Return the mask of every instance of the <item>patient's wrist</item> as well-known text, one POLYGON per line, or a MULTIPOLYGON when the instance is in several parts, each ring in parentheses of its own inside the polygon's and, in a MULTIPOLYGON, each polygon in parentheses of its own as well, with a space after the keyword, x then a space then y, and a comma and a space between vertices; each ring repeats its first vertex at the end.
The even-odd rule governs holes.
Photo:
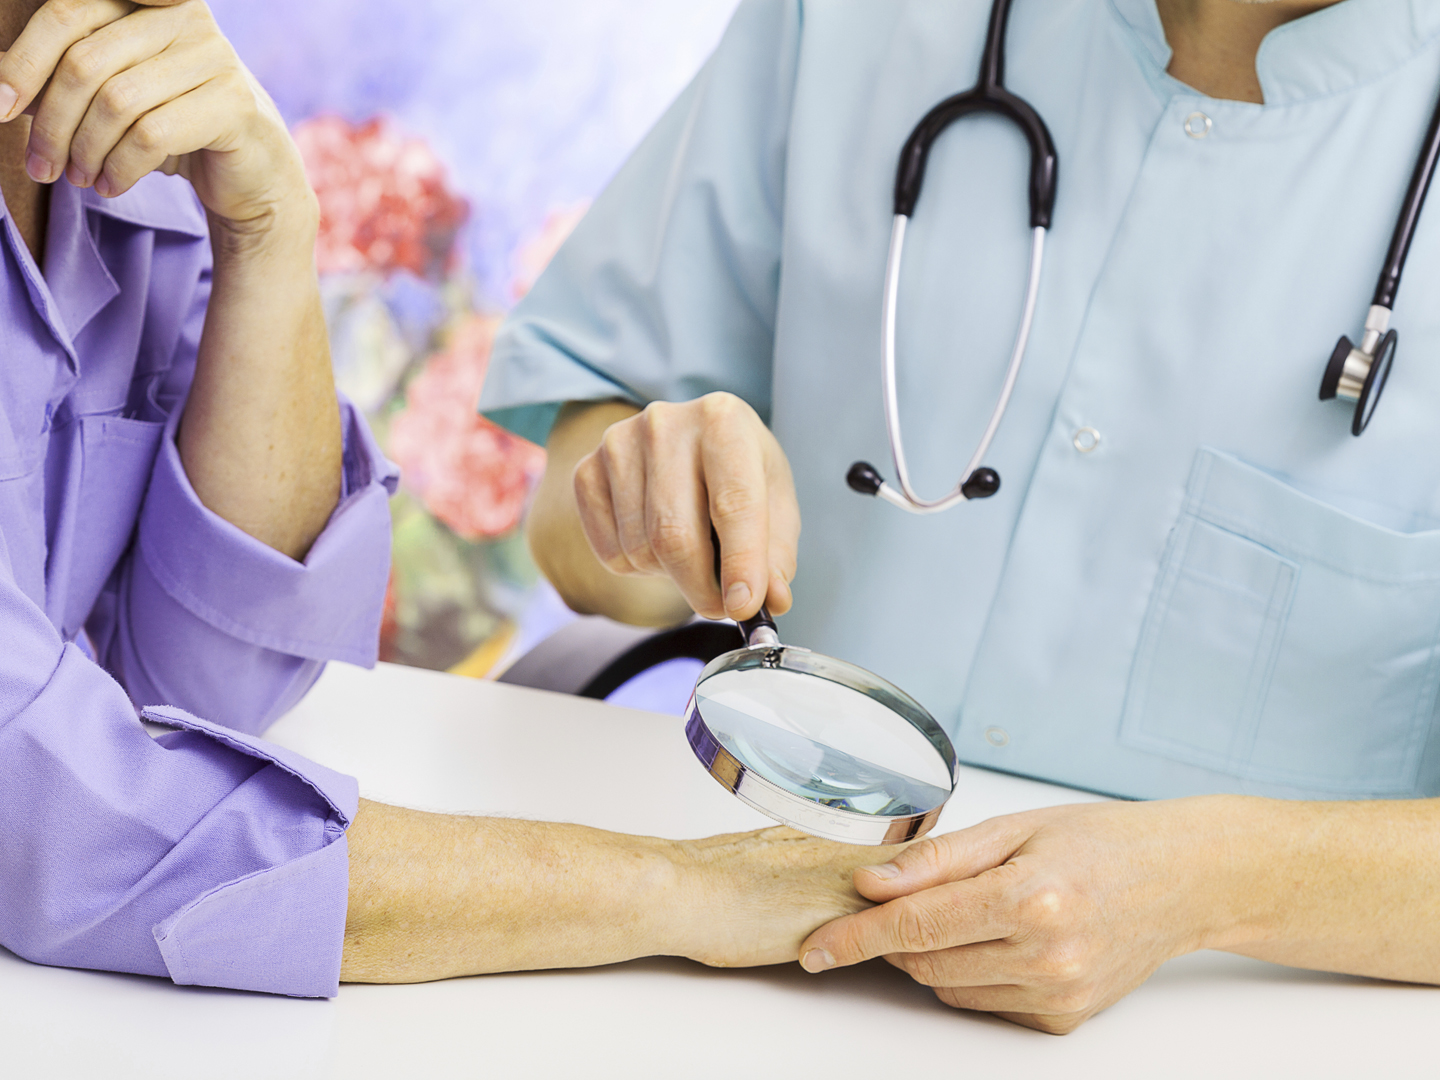
POLYGON ((272 259, 278 254, 287 256, 301 253, 313 259, 313 248, 320 224, 319 202, 312 190, 303 184, 293 185, 259 210, 254 217, 243 220, 231 220, 212 213, 209 217, 217 261, 256 256, 272 259))
POLYGON ((670 841, 614 833, 609 861, 616 872, 611 886, 600 899, 594 914, 604 918, 608 925, 589 927, 589 932, 606 941, 600 950, 612 954, 606 959, 597 958, 592 962, 606 963, 659 955, 683 955, 679 948, 685 937, 684 923, 690 899, 685 862, 678 845, 670 841))

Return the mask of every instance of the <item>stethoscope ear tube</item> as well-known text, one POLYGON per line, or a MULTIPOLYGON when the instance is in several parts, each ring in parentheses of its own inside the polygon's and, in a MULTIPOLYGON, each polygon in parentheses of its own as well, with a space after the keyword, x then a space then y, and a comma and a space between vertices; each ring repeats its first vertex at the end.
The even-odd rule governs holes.
POLYGON ((912 217, 921 195, 930 150, 949 126, 966 116, 985 112, 994 113, 1014 123, 1024 133, 1031 150, 1030 191, 1031 228, 1048 229, 1051 225, 1058 180, 1058 158, 1052 137, 1040 116, 1029 104, 1003 87, 1005 42, 1011 0, 997 0, 993 6, 977 85, 970 90, 949 98, 934 107, 915 128, 901 152, 895 188, 894 211, 897 216, 912 217))
POLYGON ((1042 119, 1026 102, 1000 87, 981 87, 939 103, 921 122, 902 149, 895 188, 894 211, 897 216, 911 217, 918 205, 930 153, 935 142, 951 124, 969 115, 985 112, 995 113, 1015 123, 1025 135, 1030 146, 1031 158, 1029 197, 1031 227, 1048 229, 1051 225, 1058 181, 1058 157, 1050 134, 1042 119))
POLYGON ((906 511, 919 514, 939 513, 967 500, 989 497, 1000 490, 1000 474, 982 464, 997 433, 1016 384, 1034 319, 1043 267, 1046 231, 1043 227, 1032 230, 1032 247, 1027 289, 1022 317, 1001 392, 981 439, 956 488, 942 498, 930 501, 921 497, 910 483, 899 408, 896 351, 898 295, 908 217, 895 217, 886 277, 882 335, 882 388, 888 436, 899 490, 892 488, 867 463, 857 463, 847 480, 859 492, 874 481, 879 483, 873 493, 906 511))
POLYGON ((875 496, 915 514, 936 514, 967 500, 988 498, 1000 490, 1000 474, 982 464, 1013 394, 1035 315, 1047 232, 1052 220, 1058 180, 1058 158, 1051 135, 1036 110, 1003 87, 1005 38, 1011 0, 994 0, 977 84, 970 90, 946 99, 929 111, 908 138, 900 156, 894 194, 894 218, 885 278, 882 338, 882 375, 886 425, 899 490, 890 486, 868 462, 855 462, 846 480, 855 491, 875 496), (929 154, 936 140, 956 121, 979 113, 993 113, 1019 126, 1031 149, 1030 208, 1032 243, 1029 277, 1022 318, 1001 392, 978 446, 955 489, 941 499, 922 499, 911 485, 903 446, 896 372, 896 325, 905 234, 922 192, 929 154))

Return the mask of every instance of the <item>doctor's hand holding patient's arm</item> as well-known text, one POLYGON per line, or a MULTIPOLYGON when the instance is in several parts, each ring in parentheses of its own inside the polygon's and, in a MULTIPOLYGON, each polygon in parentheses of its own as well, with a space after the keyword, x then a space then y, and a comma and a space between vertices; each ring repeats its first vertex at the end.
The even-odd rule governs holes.
POLYGON ((715 393, 684 403, 655 402, 642 411, 626 402, 576 403, 563 410, 548 440, 548 466, 529 519, 530 544, 543 571, 573 609, 642 625, 668 625, 684 620, 692 610, 710 618, 750 618, 764 602, 777 615, 791 607, 790 582, 795 574, 800 517, 789 464, 778 442, 751 407, 733 394, 715 393), (713 524, 722 544, 721 582, 717 587, 710 531, 713 524))
POLYGON ((213 286, 193 384, 179 436, 180 455, 195 493, 210 510, 278 551, 301 560, 329 519, 339 496, 342 445, 339 414, 314 263, 318 210, 299 155, 275 106, 240 61, 200 0, 22 0, 36 11, 10 50, 0 57, 0 122, 32 114, 26 171, 43 184, 61 177, 112 198, 156 170, 180 174, 190 181, 209 215, 214 257, 213 286))
POLYGON ((1211 796, 1156 802, 1066 806, 994 819, 960 832, 921 841, 882 866, 856 871, 856 889, 881 905, 822 927, 801 946, 802 964, 813 973, 882 956, 958 1008, 991 1012, 1047 1032, 1066 1033, 1133 990, 1172 957, 1201 949, 1221 949, 1293 966, 1417 983, 1440 983, 1440 801, 1353 803, 1292 802, 1235 796, 1211 796))

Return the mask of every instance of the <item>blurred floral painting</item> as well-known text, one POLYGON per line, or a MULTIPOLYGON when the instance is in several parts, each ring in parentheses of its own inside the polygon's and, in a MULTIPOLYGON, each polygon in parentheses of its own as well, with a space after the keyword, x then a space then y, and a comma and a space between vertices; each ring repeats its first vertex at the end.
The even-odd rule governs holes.
POLYGON ((383 0, 210 0, 219 21, 290 123, 321 204, 322 226, 317 254, 339 388, 367 413, 387 453, 402 467, 402 487, 394 502, 394 561, 381 640, 381 659, 483 677, 557 627, 569 616, 531 564, 521 528, 528 500, 544 467, 544 451, 493 426, 475 413, 495 333, 508 307, 525 294, 613 172, 714 46, 737 0, 415 0, 403 5, 383 0))

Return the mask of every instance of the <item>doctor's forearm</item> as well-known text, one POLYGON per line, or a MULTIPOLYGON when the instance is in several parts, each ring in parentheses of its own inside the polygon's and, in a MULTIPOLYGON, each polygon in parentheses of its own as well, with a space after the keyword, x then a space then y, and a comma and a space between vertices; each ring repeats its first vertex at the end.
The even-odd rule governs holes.
POLYGON ((335 507, 340 489, 342 446, 339 412, 313 255, 318 212, 308 192, 285 205, 268 224, 237 235, 228 225, 211 222, 215 257, 214 282, 193 386, 180 431, 179 450, 192 486, 205 506, 258 540, 296 559, 303 559, 335 507))
POLYGON ((1440 983, 1440 800, 1331 803, 1258 800, 1247 800, 1251 827, 1227 856, 1250 866, 1254 888, 1244 899, 1247 916, 1219 948, 1292 966, 1419 983, 1440 983))
POLYGON ((636 406, 622 401, 569 404, 561 413, 547 443, 547 467, 527 522, 528 538, 537 564, 570 607, 583 614, 599 614, 637 626, 670 626, 686 620, 692 612, 671 580, 660 577, 623 576, 610 572, 592 551, 581 524, 572 478, 578 462, 597 448, 607 428, 640 412, 636 406))

